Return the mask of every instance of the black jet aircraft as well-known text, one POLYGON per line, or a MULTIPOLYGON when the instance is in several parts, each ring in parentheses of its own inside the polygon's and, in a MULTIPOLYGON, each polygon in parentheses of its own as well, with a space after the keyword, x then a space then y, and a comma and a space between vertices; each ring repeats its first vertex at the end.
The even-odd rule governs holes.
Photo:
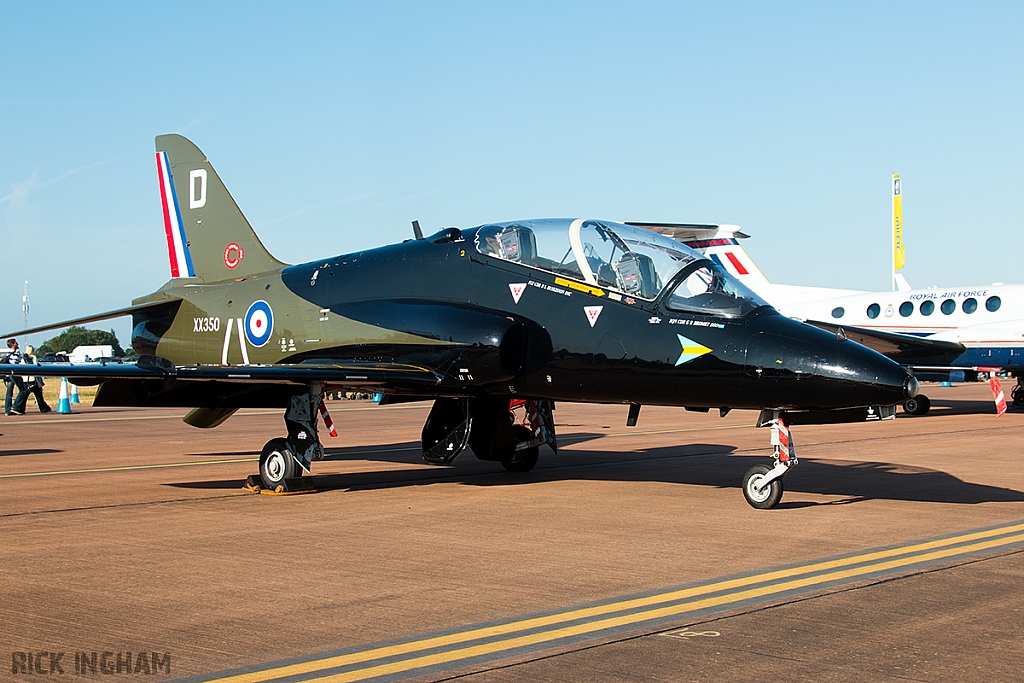
POLYGON ((273 489, 306 472, 323 453, 317 430, 326 390, 380 391, 383 403, 432 399, 433 405, 422 431, 422 455, 428 464, 449 465, 468 445, 477 458, 499 462, 510 471, 529 471, 542 444, 557 448, 552 410, 556 401, 627 404, 627 424, 635 426, 641 405, 677 406, 695 410, 761 409, 758 425, 771 427, 775 466, 756 465, 744 476, 743 493, 753 507, 772 508, 782 496, 782 477, 797 463, 787 425, 885 418, 918 390, 917 381, 896 363, 850 339, 783 317, 708 258, 670 238, 639 227, 584 218, 507 221, 468 229, 446 228, 425 238, 414 222, 414 240, 294 265, 279 262, 264 248, 201 150, 181 135, 156 137, 156 161, 172 277, 163 287, 122 309, 13 333, 24 334, 130 315, 133 319, 132 347, 141 355, 136 365, 68 365, 34 368, 32 374, 68 377, 78 384, 99 384, 96 406, 176 406, 193 408, 183 420, 199 428, 216 427, 242 407, 283 407, 287 435, 268 441, 260 456, 261 485, 273 489))

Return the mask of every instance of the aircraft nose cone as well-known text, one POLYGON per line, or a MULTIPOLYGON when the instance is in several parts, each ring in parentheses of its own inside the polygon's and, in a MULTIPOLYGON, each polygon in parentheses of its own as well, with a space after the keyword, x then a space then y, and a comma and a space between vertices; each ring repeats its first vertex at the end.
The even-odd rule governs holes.
POLYGON ((786 404, 799 409, 837 409, 895 405, 906 401, 919 391, 918 381, 905 368, 878 352, 842 336, 776 314, 759 320, 763 328, 749 339, 745 356, 745 374, 759 381, 753 387, 774 388, 788 400, 779 401, 776 394, 764 393, 762 402, 786 404))
POLYGON ((919 382, 904 368, 894 361, 875 351, 849 340, 837 340, 830 334, 829 349, 825 354, 827 361, 819 365, 818 372, 822 377, 833 381, 838 392, 845 393, 848 399, 862 401, 861 405, 891 405, 902 402, 916 395, 919 390, 919 382))

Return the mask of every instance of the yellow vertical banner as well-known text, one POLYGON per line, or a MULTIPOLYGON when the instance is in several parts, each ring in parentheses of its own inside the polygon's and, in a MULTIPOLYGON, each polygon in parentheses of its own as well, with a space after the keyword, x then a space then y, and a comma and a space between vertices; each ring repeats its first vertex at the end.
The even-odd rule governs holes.
POLYGON ((902 209, 901 182, 899 175, 893 172, 892 177, 893 243, 893 272, 897 271, 903 268, 905 263, 905 254, 903 236, 902 209))

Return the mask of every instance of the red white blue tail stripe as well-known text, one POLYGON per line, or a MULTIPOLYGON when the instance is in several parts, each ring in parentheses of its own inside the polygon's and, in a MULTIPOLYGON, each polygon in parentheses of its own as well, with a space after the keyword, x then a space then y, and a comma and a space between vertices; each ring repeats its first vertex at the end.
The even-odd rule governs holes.
POLYGON ((164 225, 168 248, 172 278, 187 277, 194 277, 195 275, 171 174, 167 152, 159 151, 156 155, 161 197, 164 225))
POLYGON ((733 252, 721 252, 732 266, 731 270, 726 266, 717 253, 708 253, 709 258, 727 271, 737 275, 748 275, 749 271, 733 252))

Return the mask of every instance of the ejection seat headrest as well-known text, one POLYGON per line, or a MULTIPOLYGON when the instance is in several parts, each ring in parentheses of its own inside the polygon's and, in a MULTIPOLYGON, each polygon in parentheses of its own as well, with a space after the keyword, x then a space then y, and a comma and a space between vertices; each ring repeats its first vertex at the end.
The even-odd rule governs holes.
POLYGON ((653 261, 649 256, 633 252, 627 252, 621 256, 614 265, 618 287, 627 294, 631 294, 645 298, 653 298, 656 294, 656 273, 653 261))
POLYGON ((501 251, 501 257, 507 260, 530 265, 534 263, 536 255, 536 240, 532 230, 528 227, 517 225, 512 225, 505 228, 499 233, 498 238, 501 251))

